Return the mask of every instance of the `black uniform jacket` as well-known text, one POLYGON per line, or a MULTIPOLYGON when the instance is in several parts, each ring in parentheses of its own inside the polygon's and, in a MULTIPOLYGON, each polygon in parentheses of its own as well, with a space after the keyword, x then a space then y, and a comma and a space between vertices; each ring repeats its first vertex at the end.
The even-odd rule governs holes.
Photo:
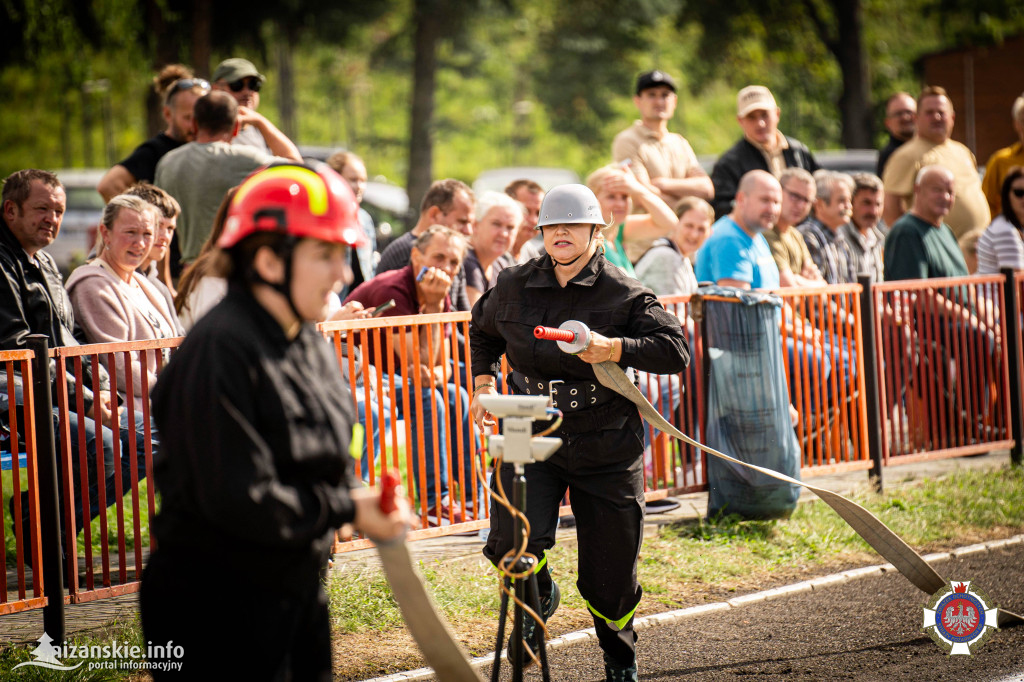
MULTIPOLYGON (((657 374, 670 374, 682 371, 688 363, 689 352, 678 318, 665 310, 651 291, 607 261, 600 249, 585 267, 563 289, 556 280, 550 256, 546 255, 500 272, 496 286, 485 293, 473 308, 470 331, 473 375, 494 374, 503 352, 513 369, 540 380, 594 381, 594 373, 591 365, 559 349, 555 342, 536 339, 533 332, 537 325, 557 327, 566 320, 578 320, 605 337, 621 337, 623 353, 618 364, 657 374)), ((626 423, 614 418, 604 419, 607 415, 637 415, 636 408, 624 397, 616 396, 609 402, 581 412, 601 413, 598 423, 613 429, 626 423)), ((566 425, 580 421, 567 415, 566 425)))
POLYGON ((348 453, 355 416, 351 400, 330 347, 311 325, 304 325, 296 339, 288 340, 277 321, 245 291, 232 285, 226 298, 197 323, 160 376, 153 393, 153 414, 162 437, 155 463, 155 481, 162 495, 162 508, 153 525, 159 549, 183 550, 225 558, 258 561, 262 571, 318 565, 328 547, 334 529, 354 518, 354 508, 348 490, 360 484, 353 476, 353 459, 348 453))

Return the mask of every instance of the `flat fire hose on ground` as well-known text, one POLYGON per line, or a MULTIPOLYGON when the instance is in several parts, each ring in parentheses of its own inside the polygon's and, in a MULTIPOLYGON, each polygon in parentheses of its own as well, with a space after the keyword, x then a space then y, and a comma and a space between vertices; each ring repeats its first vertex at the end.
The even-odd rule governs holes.
MULTIPOLYGON (((399 606, 407 627, 430 666, 440 680, 456 682, 480 682, 480 676, 471 666, 468 656, 438 613, 414 565, 404 536, 388 541, 375 541, 388 582, 399 606)), ((395 508, 394 498, 399 479, 397 475, 389 472, 382 476, 381 508, 386 514, 395 508)))
MULTIPOLYGON (((672 425, 658 412, 615 362, 604 362, 592 366, 598 381, 633 402, 650 425, 669 435, 711 455, 741 466, 746 467, 778 480, 803 487, 814 493, 834 510, 874 549, 914 585, 930 596, 947 585, 946 581, 911 547, 869 511, 856 503, 834 492, 808 484, 772 470, 739 460, 693 440, 672 425)), ((1024 623, 1024 617, 999 607, 997 611, 997 625, 1001 627, 1024 623)))
MULTIPOLYGON (((651 426, 710 455, 759 472, 772 478, 808 489, 825 502, 873 548, 913 584, 928 595, 932 595, 947 585, 946 580, 911 547, 868 510, 841 495, 759 466, 742 461, 693 440, 664 419, 614 361, 592 365, 599 382, 634 403, 651 426)), ((386 575, 409 630, 439 679, 456 682, 478 682, 481 678, 471 666, 467 655, 438 614, 414 566, 403 537, 376 544, 386 575)), ((563 325, 563 330, 570 329, 571 333, 559 337, 560 330, 538 327, 535 333, 538 337, 557 340, 566 352, 577 352, 588 344, 580 340, 591 333, 582 323, 571 321, 563 325)), ((382 483, 382 510, 387 512, 394 508, 394 491, 398 481, 397 476, 386 474, 382 483)), ((997 608, 996 626, 1003 627, 1024 624, 1024 617, 1002 608, 997 608)))

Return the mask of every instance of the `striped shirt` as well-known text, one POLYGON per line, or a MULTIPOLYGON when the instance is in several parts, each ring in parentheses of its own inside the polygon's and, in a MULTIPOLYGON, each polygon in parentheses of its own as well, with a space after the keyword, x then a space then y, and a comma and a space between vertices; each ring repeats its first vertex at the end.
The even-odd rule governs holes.
POLYGON ((856 273, 853 269, 850 256, 850 248, 841 229, 834 230, 825 226, 813 216, 797 227, 803 236, 813 261, 828 284, 856 283, 856 273))
POLYGON ((874 283, 883 281, 884 234, 876 227, 871 227, 866 234, 861 233, 851 221, 839 228, 843 231, 848 249, 847 254, 849 258, 851 271, 857 275, 866 274, 872 274, 874 283))
POLYGON ((1002 268, 1008 267, 1018 270, 1024 270, 1024 240, 1020 230, 1013 225, 1002 215, 998 215, 978 239, 977 246, 977 261, 978 267, 977 274, 999 274, 1002 268))

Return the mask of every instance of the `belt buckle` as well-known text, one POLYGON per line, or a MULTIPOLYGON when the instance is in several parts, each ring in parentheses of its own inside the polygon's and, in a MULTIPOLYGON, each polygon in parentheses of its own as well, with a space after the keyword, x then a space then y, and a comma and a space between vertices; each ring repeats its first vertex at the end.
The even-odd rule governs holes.
POLYGON ((552 407, 557 408, 557 399, 556 397, 558 392, 554 385, 559 384, 564 384, 564 380, 560 380, 556 379, 548 382, 549 386, 549 391, 552 402, 552 407))

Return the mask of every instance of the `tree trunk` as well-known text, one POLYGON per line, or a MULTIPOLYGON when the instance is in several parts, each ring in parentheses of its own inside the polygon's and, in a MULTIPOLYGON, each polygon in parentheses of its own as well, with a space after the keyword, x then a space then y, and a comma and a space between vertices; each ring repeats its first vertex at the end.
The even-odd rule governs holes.
POLYGON ((432 180, 432 138, 435 80, 437 64, 437 43, 441 36, 441 16, 436 7, 438 3, 433 0, 415 0, 414 13, 414 50, 412 107, 410 129, 410 146, 407 190, 411 206, 418 206, 432 180))
POLYGON ((210 59, 212 51, 211 44, 211 28, 212 24, 211 13, 211 4, 205 0, 194 0, 192 9, 191 42, 191 65, 196 75, 208 79, 211 75, 210 59))
POLYGON ((71 103, 72 95, 62 88, 55 91, 58 101, 58 109, 60 117, 60 134, 62 158, 62 163, 64 168, 71 168, 73 165, 72 135, 71 131, 72 121, 71 113, 72 101, 71 103))
POLYGON ((292 50, 297 41, 294 28, 286 27, 280 33, 277 40, 279 93, 280 98, 279 109, 281 131, 293 141, 297 140, 297 128, 292 50))
MULTIPOLYGON (((166 65, 174 62, 178 59, 177 48, 177 43, 165 20, 162 8, 164 3, 157 0, 146 0, 145 5, 146 29, 149 36, 155 41, 152 65, 155 74, 166 65)), ((146 90, 145 100, 147 127, 147 138, 155 135, 166 128, 166 123, 162 116, 163 102, 159 94, 151 87, 146 90)))
POLYGON ((81 86, 78 90, 81 104, 81 114, 84 167, 94 167, 93 142, 92 127, 93 129, 93 121, 91 96, 81 86))
POLYGON ((842 126, 842 144, 848 148, 869 148, 873 146, 873 122, 871 112, 868 66, 863 41, 863 24, 861 0, 831 0, 837 20, 838 37, 832 48, 840 67, 843 81, 843 91, 839 103, 842 126))

